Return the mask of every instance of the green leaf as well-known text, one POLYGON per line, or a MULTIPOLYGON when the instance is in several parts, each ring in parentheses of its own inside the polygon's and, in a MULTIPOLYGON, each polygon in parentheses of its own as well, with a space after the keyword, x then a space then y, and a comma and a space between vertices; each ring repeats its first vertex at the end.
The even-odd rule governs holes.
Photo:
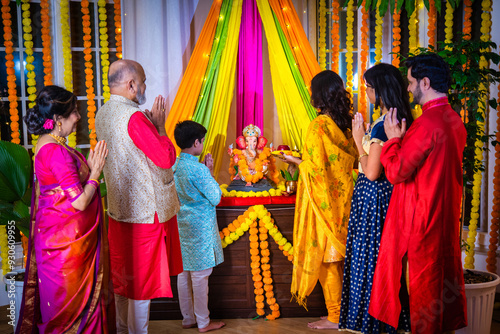
POLYGON ((12 208, 0 208, 0 215, 2 218, 0 221, 0 225, 8 225, 6 224, 10 221, 18 221, 20 218, 16 215, 14 213, 12 208))
POLYGON ((405 1, 398 1, 397 6, 397 10, 400 11, 402 9, 404 2, 405 1))
POLYGON ((394 0, 390 0, 390 8, 389 8, 391 13, 395 13, 396 9, 396 1, 394 0))
POLYGON ((294 173, 293 178, 292 176, 292 180, 298 180, 299 173, 299 169, 297 168, 294 173))
POLYGON ((33 189, 32 188, 28 188, 25 193, 21 200, 29 207, 31 206, 32 192, 33 189))
POLYGON ((20 218, 29 217, 29 207, 24 203, 20 200, 15 202, 14 201, 14 205, 13 212, 20 218))
POLYGON ((494 109, 496 109, 498 105, 497 100, 493 98, 494 99, 490 99, 489 101, 489 105, 494 109))
POLYGON ((414 12, 415 8, 415 0, 407 0, 403 3, 405 3, 405 9, 407 13, 407 17, 410 18, 411 14, 414 12))
POLYGON ((29 216, 21 219, 16 223, 16 228, 20 230, 26 237, 29 237, 30 233, 29 232, 30 217, 29 216))
POLYGON ((430 9, 430 7, 429 0, 425 0, 423 1, 425 6, 428 12, 430 9))
POLYGON ((460 64, 462 64, 462 65, 467 63, 467 56, 464 54, 460 54, 459 56, 460 64))
POLYGON ((107 194, 107 190, 106 183, 100 183, 100 189, 101 197, 105 197, 107 194))
POLYGON ((29 184, 31 173, 31 160, 29 154, 25 148, 19 145, 4 141, 0 141, 0 200, 11 202, 21 199, 24 195, 29 184))
POLYGON ((440 14, 441 12, 441 1, 435 1, 435 5, 437 13, 440 14))
POLYGON ((380 16, 383 18, 385 15, 387 11, 389 4, 388 0, 384 1, 381 1, 379 9, 380 16))

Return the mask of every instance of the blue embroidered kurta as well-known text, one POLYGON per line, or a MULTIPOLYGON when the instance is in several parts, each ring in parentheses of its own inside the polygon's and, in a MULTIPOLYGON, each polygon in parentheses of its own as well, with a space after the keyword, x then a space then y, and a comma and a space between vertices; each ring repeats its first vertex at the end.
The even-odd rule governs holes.
POLYGON ((174 167, 174 179, 181 206, 180 210, 177 216, 184 271, 199 271, 214 267, 223 262, 223 253, 217 223, 215 206, 219 204, 222 193, 218 184, 206 166, 198 161, 198 157, 181 152, 174 167))

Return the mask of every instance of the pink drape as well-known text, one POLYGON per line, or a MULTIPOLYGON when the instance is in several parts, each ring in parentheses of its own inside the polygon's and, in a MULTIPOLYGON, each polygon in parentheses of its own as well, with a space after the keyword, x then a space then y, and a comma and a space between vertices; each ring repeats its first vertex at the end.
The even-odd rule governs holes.
POLYGON ((262 61, 262 25, 256 2, 255 0, 243 0, 242 14, 239 41, 237 83, 237 134, 241 134, 243 128, 249 124, 256 124, 263 132, 263 84, 262 61))

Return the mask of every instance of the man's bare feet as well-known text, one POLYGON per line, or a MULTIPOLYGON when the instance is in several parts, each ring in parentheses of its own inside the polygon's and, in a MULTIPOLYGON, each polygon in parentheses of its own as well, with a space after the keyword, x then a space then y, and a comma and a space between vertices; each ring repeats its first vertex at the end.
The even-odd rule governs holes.
POLYGON ((226 324, 222 322, 214 322, 210 321, 209 325, 203 328, 199 328, 198 331, 202 333, 207 332, 212 330, 216 330, 222 328, 226 324))
POLYGON ((327 314, 326 316, 321 316, 320 319, 323 320, 327 320, 328 318, 327 314))
POLYGON ((183 330, 184 329, 195 328, 197 327, 197 323, 193 323, 195 324, 186 325, 182 325, 183 330))
POLYGON ((314 322, 308 323, 308 327, 314 329, 338 329, 338 324, 336 323, 330 322, 330 321, 326 319, 324 319, 314 322))

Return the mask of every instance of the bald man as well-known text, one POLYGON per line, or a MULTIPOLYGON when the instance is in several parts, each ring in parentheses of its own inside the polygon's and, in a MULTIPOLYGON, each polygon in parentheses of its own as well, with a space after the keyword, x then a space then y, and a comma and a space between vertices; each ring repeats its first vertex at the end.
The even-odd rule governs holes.
POLYGON ((170 277, 183 271, 176 215, 179 209, 179 202, 174 182, 172 167, 176 158, 175 148, 165 132, 166 101, 161 95, 156 97, 151 111, 141 111, 139 105, 145 103, 146 77, 141 64, 131 60, 119 60, 111 64, 109 72, 110 100, 99 109, 96 118, 96 130, 98 138, 107 142, 109 153, 104 173, 108 192, 109 239, 111 270, 116 302, 117 333, 148 333, 150 299, 162 297, 172 297, 170 277))

